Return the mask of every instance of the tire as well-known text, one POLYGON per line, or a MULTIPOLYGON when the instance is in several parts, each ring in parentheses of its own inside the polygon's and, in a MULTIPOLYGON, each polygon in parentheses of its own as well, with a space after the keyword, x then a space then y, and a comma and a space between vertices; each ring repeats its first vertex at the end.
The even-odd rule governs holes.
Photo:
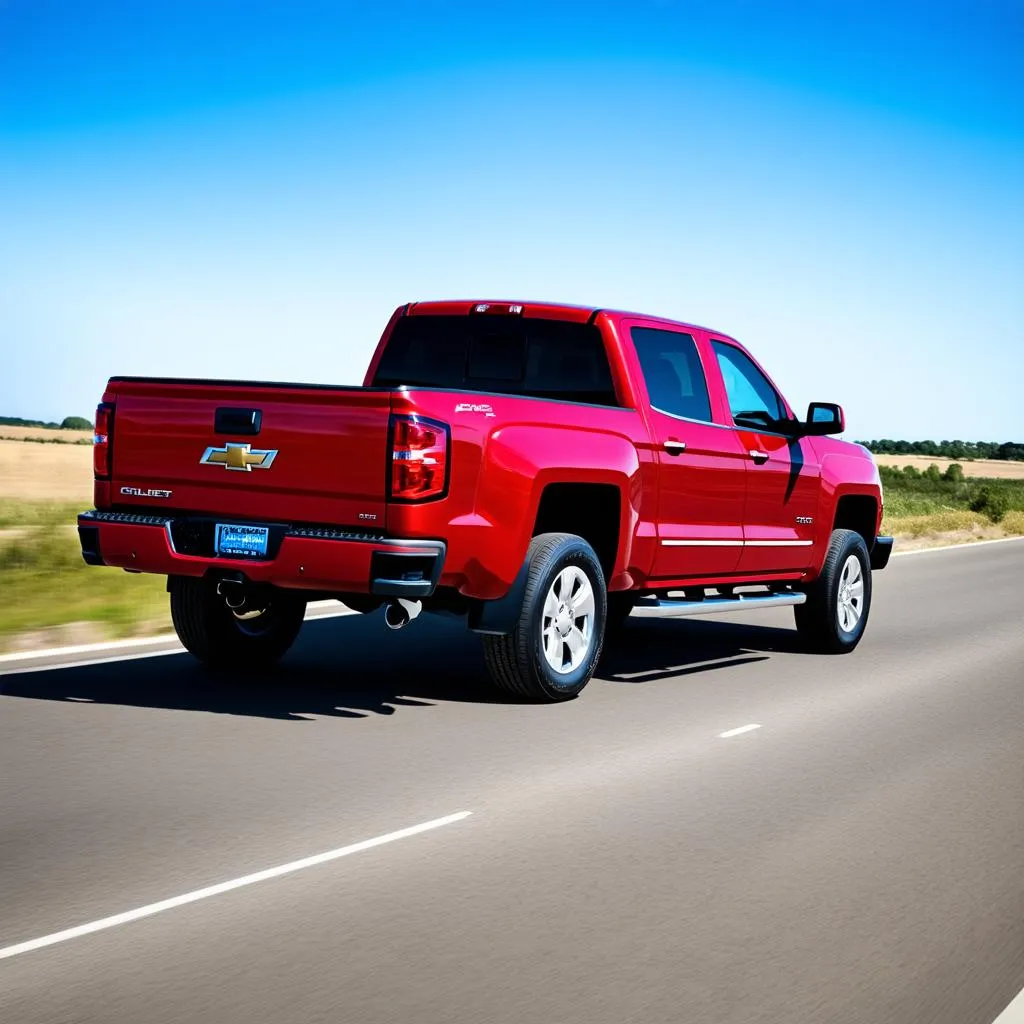
POLYGON ((603 571, 591 546, 579 536, 551 532, 532 538, 524 566, 526 576, 522 606, 511 634, 483 637, 485 661, 495 685, 511 693, 538 702, 559 702, 576 696, 589 683, 601 654, 607 617, 607 598, 603 571), (584 583, 589 585, 589 598, 584 583))
POLYGON ((796 626, 811 648, 823 652, 840 654, 852 652, 861 639, 867 624, 871 604, 872 582, 869 553, 863 538, 853 531, 840 529, 833 531, 821 574, 807 589, 807 602, 794 607, 796 626))
POLYGON ((297 594, 276 588, 268 590, 264 611, 253 617, 241 618, 229 609, 210 581, 194 578, 172 577, 169 586, 171 615, 176 634, 187 650, 206 666, 221 671, 252 671, 271 667, 288 651, 299 633, 305 614, 305 599, 297 594))

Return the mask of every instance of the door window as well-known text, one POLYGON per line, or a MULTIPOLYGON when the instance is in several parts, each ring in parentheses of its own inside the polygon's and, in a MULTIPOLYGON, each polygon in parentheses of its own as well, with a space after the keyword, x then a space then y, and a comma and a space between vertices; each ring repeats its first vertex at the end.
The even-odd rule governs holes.
POLYGON ((703 422, 713 422, 706 380, 694 339, 689 334, 644 327, 633 327, 631 336, 639 358, 652 407, 670 415, 703 422))
POLYGON ((778 394, 770 382, 747 355, 735 346, 719 341, 713 341, 712 345, 722 374, 733 422, 738 422, 744 415, 764 413, 774 422, 788 418, 786 410, 778 394))

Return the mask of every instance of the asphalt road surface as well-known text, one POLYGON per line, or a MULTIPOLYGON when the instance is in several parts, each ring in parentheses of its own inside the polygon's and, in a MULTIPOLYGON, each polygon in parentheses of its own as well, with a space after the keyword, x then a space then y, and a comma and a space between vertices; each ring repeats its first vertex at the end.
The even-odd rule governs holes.
POLYGON ((112 1022, 333 1022, 592 1024, 631 1022, 842 1022, 990 1024, 1024 986, 1024 542, 898 557, 879 575, 867 638, 851 657, 801 654, 787 609, 732 619, 635 623, 579 700, 555 707, 511 704, 486 688, 478 645, 453 622, 423 618, 396 635, 375 618, 348 617, 310 623, 277 675, 261 680, 211 681, 183 654, 7 674, 0 677, 0 1022, 112 1022), (42 946, 36 940, 141 908, 148 915, 42 946), (281 865, 287 873, 245 877, 281 865))

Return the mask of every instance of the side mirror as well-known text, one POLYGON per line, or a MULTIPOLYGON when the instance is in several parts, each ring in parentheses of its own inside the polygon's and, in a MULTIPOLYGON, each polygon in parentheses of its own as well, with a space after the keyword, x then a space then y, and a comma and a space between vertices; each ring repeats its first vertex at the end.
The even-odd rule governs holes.
POLYGON ((833 403, 811 402, 808 408, 806 423, 801 426, 801 433, 808 436, 822 436, 841 433, 845 430, 845 417, 841 406, 833 403))

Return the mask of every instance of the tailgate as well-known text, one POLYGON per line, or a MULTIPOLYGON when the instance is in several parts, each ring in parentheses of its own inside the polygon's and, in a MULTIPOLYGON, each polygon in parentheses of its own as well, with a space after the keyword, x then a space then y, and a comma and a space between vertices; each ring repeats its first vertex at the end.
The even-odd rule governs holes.
POLYGON ((382 528, 384 521, 390 394, 389 390, 218 382, 187 382, 114 378, 108 391, 115 403, 112 451, 111 498, 115 505, 145 506, 250 519, 382 528))

